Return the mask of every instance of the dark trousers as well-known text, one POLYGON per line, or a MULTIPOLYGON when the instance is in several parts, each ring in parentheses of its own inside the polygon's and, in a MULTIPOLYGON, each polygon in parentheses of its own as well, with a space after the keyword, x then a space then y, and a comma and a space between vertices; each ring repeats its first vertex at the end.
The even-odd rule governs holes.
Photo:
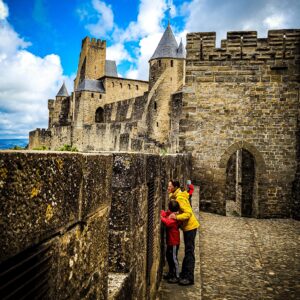
POLYGON ((193 230, 183 232, 184 236, 185 252, 185 256, 183 261, 182 266, 181 278, 185 278, 191 281, 192 282, 194 282, 194 276, 195 260, 195 256, 194 252, 195 248, 195 239, 197 231, 197 229, 193 229, 193 230))
POLYGON ((166 257, 169 267, 169 272, 172 276, 177 277, 179 277, 179 265, 177 257, 178 253, 179 245, 171 246, 168 245, 166 251, 166 257))

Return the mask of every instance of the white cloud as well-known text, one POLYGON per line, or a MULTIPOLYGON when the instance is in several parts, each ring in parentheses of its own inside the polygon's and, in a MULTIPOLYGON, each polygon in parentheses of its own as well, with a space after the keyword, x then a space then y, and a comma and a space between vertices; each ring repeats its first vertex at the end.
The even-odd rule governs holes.
POLYGON ((7 18, 8 14, 9 14, 7 5, 1 0, 0 3, 0 20, 5 20, 7 18))
MULTIPOLYGON (((64 76, 59 56, 52 54, 41 57, 34 55, 25 49, 31 44, 23 40, 14 30, 5 19, 0 22, 0 118, 0 137, 7 137, 11 136, 18 137, 27 137, 29 131, 39 127, 47 127, 48 119, 47 99, 55 96, 64 79, 70 84, 70 79, 64 76)), ((0 9, 4 3, 0 0, 0 9)))
POLYGON ((263 23, 268 27, 266 28, 283 28, 281 27, 285 26, 285 17, 281 15, 279 15, 273 14, 275 15, 268 16, 268 17, 264 19, 263 23))
POLYGON ((127 50, 125 49, 124 44, 119 43, 115 44, 111 45, 113 46, 107 47, 106 55, 108 60, 114 60, 118 64, 122 61, 126 60, 128 61, 132 61, 132 59, 127 50))
POLYGON ((88 22, 89 23, 85 25, 85 27, 93 36, 97 37, 102 38, 106 37, 109 32, 113 29, 114 25, 114 15, 111 6, 106 4, 104 1, 96 0, 92 0, 91 4, 93 8, 96 12, 95 17, 97 19, 95 24, 91 19, 94 14, 90 14, 89 9, 85 7, 79 8, 77 12, 81 20, 87 20, 88 22))
POLYGON ((153 54, 161 38, 162 34, 162 33, 158 32, 160 33, 154 33, 147 36, 141 39, 139 43, 139 52, 138 57, 136 63, 137 67, 135 68, 131 68, 126 75, 128 77, 133 79, 137 79, 148 80, 149 72, 149 60, 153 54))
POLYGON ((186 20, 186 30, 189 32, 198 32, 215 31, 217 34, 217 40, 224 39, 228 31, 253 30, 258 32, 258 37, 267 37, 267 31, 271 29, 288 28, 299 28, 300 24, 300 20, 299 16, 300 10, 300 0, 264 0, 266 1, 257 0, 247 1, 249 0, 229 1, 217 0, 213 1, 205 0, 193 0, 190 2, 185 2, 179 9, 180 13, 184 15, 186 20))

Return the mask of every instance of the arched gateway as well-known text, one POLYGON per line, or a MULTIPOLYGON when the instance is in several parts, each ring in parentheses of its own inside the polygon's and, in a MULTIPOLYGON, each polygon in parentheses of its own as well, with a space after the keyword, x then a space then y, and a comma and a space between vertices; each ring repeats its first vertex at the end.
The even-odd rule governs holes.
POLYGON ((225 168, 226 172, 225 187, 225 194, 224 192, 226 207, 226 215, 236 215, 246 217, 257 217, 259 214, 258 187, 261 182, 261 177, 265 170, 265 165, 262 157, 255 147, 248 143, 244 142, 238 142, 230 147, 221 158, 220 167, 225 168))

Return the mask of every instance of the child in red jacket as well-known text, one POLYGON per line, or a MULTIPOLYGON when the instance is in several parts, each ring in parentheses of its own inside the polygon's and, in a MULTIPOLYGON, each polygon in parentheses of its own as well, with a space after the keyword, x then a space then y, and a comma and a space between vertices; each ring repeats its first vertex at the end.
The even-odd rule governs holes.
POLYGON ((165 224, 167 233, 167 244, 166 257, 169 267, 169 273, 165 277, 169 283, 177 283, 179 280, 179 265, 177 257, 180 241, 179 222, 175 219, 171 219, 168 217, 171 213, 175 213, 179 211, 179 205, 177 201, 171 200, 168 205, 169 209, 168 211, 161 211, 161 221, 165 224))

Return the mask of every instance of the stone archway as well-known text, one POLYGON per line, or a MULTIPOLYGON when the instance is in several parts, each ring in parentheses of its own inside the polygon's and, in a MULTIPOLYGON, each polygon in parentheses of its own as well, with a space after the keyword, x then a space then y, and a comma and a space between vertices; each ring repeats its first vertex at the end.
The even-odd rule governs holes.
POLYGON ((238 142, 229 147, 221 158, 219 166, 224 169, 225 194, 224 192, 226 207, 226 215, 234 215, 248 217, 257 217, 259 214, 259 203, 258 186, 261 184, 263 175, 265 172, 265 164, 262 156, 254 146, 246 142, 238 142))

